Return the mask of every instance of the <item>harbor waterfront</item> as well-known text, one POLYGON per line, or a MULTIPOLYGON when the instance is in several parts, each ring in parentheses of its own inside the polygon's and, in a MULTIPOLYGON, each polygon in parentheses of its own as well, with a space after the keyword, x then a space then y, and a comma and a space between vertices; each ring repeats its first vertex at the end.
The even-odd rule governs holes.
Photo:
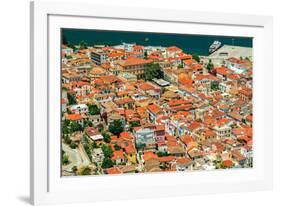
POLYGON ((61 165, 62 176, 99 175, 113 175, 131 173, 166 172, 182 172, 223 169, 253 168, 253 135, 252 92, 253 77, 252 38, 198 35, 165 34, 155 33, 62 29, 61 62, 61 113, 61 165))
POLYGON ((223 45, 225 44, 230 45, 246 47, 252 47, 252 37, 234 37, 236 36, 229 37, 225 36, 205 35, 183 34, 173 34, 165 33, 167 34, 158 33, 136 32, 113 31, 93 30, 71 29, 66 29, 62 29, 62 37, 66 39, 70 44, 78 44, 82 41, 84 41, 89 45, 117 45, 123 42, 130 43, 135 43, 146 46, 167 46, 174 45, 180 47, 184 52, 195 53, 198 55, 208 55, 210 45, 215 41, 219 41, 223 45))

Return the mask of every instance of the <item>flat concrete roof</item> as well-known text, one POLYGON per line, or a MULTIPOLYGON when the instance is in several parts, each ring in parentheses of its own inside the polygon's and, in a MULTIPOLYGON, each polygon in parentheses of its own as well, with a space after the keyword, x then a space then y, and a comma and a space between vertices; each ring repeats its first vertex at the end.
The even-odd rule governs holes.
POLYGON ((222 47, 213 53, 209 55, 209 57, 214 58, 222 58, 227 57, 225 58, 234 57, 238 58, 243 57, 252 57, 252 48, 250 47, 232 46, 233 45, 223 45, 222 47))

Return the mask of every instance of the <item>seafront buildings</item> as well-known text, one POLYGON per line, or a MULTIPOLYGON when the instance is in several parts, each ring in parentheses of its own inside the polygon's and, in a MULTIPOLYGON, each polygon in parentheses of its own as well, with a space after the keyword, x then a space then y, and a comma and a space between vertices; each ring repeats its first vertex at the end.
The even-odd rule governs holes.
POLYGON ((214 54, 199 58, 192 55, 175 46, 165 47, 157 47, 132 44, 77 48, 62 45, 62 97, 61 101, 62 111, 62 172, 63 176, 72 175, 92 175, 151 172, 180 171, 208 170, 234 168, 251 168, 253 163, 252 146, 252 124, 253 120, 252 109, 252 65, 251 48, 224 46, 214 54))

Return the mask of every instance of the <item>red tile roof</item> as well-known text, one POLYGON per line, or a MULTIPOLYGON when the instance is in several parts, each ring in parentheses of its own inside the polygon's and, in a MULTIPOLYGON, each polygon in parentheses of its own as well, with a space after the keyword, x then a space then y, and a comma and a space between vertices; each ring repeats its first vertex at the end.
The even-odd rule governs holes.
POLYGON ((216 67, 215 70, 218 74, 225 75, 232 74, 233 73, 232 70, 228 69, 230 68, 224 67, 216 67))
POLYGON ((145 151, 143 157, 144 161, 146 161, 153 158, 154 159, 158 159, 158 156, 154 153, 150 151, 146 151, 146 153, 145 151))
POLYGON ((170 162, 174 160, 175 158, 175 156, 173 156, 169 155, 171 156, 166 156, 158 157, 158 160, 161 162, 170 162))
POLYGON ((127 140, 132 140, 133 139, 133 135, 129 132, 125 131, 121 133, 120 134, 120 138, 127 140))
POLYGON ((159 106, 152 104, 153 105, 148 105, 147 108, 150 112, 154 114, 159 114, 157 113, 161 112, 161 110, 159 106))
POLYGON ((177 164, 185 165, 189 163, 191 160, 190 158, 186 157, 181 157, 183 158, 178 158, 177 160, 177 164))
POLYGON ((136 50, 143 50, 144 48, 144 46, 140 45, 137 45, 133 46, 133 49, 136 50))
POLYGON ((118 62, 118 64, 125 67, 127 66, 142 65, 147 64, 152 62, 151 60, 147 60, 139 58, 138 58, 131 56, 130 58, 129 56, 126 60, 122 60, 118 62))
POLYGON ((146 82, 144 83, 142 83, 139 87, 140 89, 144 91, 151 90, 155 89, 156 88, 152 85, 146 82))
POLYGON ((119 168, 115 167, 107 169, 104 171, 108 174, 118 174, 122 173, 119 168))
POLYGON ((197 122, 195 121, 191 123, 187 128, 192 131, 202 126, 201 125, 199 122, 197 122))
POLYGON ((223 166, 228 168, 233 166, 233 162, 230 160, 224 160, 222 163, 223 166))
POLYGON ((82 114, 68 114, 67 117, 67 119, 73 121, 81 120, 84 118, 80 115, 82 114))
POLYGON ((119 57, 124 56, 124 53, 112 53, 108 54, 108 57, 119 57))
POLYGON ((181 49, 175 46, 169 46, 171 47, 167 47, 166 50, 169 51, 181 51, 181 49))
POLYGON ((182 135, 184 136, 180 136, 181 141, 186 145, 187 145, 191 142, 195 140, 194 139, 192 136, 188 135, 182 135))
POLYGON ((119 151, 114 151, 112 156, 112 160, 115 160, 120 159, 124 157, 123 155, 123 151, 121 150, 117 150, 119 151))

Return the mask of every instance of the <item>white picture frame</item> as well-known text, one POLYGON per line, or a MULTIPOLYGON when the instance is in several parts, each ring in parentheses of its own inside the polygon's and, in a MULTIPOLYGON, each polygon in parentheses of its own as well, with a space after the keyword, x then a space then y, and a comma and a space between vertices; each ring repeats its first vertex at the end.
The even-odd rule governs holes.
POLYGON ((187 195, 194 194, 206 194, 228 192, 240 192, 271 189, 273 184, 273 127, 273 100, 272 21, 272 17, 264 16, 173 10, 112 7, 84 3, 41 1, 33 1, 31 5, 31 112, 31 181, 30 185, 31 191, 31 201, 35 205, 54 203, 87 202, 98 201, 187 195), (186 33, 185 28, 194 29, 192 33, 199 33, 229 35, 235 30, 239 35, 250 35, 254 37, 254 95, 253 99, 254 105, 254 131, 255 139, 254 168, 239 170, 225 170, 206 172, 145 174, 117 176, 87 177, 78 177, 60 178, 60 137, 60 125, 56 123, 60 115, 60 105, 58 99, 60 99, 60 78, 58 69, 60 65, 60 37, 59 32, 62 27, 85 28, 94 28, 98 25, 102 28, 111 26, 113 30, 158 31, 164 32, 167 27, 175 29, 176 33, 186 33))

